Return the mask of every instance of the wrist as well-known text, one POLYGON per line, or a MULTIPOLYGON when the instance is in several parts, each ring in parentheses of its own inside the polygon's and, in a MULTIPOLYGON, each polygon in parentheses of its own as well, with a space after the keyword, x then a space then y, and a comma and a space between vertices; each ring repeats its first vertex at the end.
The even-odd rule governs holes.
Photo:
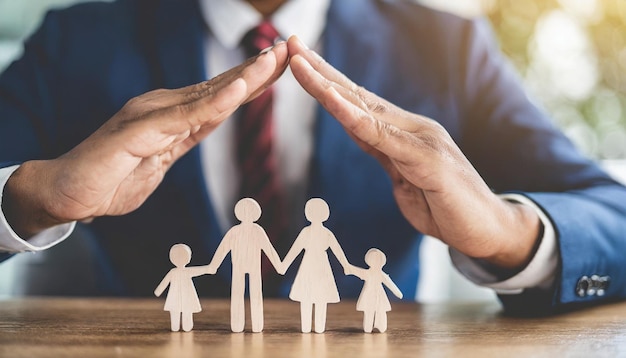
POLYGON ((539 217, 534 209, 524 204, 503 200, 504 208, 504 215, 502 232, 506 233, 502 240, 500 249, 493 255, 483 258, 486 262, 511 272, 520 270, 527 266, 532 259, 540 243, 543 230, 543 226, 539 217))
POLYGON ((45 191, 45 176, 40 173, 50 174, 41 168, 45 165, 45 161, 30 161, 24 163, 14 172, 11 175, 6 183, 2 197, 2 210, 7 221, 15 233, 24 239, 28 239, 46 229, 70 221, 62 221, 55 218, 45 209, 45 202, 42 198, 45 191))

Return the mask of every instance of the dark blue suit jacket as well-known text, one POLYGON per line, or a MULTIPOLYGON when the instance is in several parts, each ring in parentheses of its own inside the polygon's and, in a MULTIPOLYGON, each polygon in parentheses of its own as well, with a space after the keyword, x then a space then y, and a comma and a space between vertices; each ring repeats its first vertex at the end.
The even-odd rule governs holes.
MULTIPOLYGON (((502 298, 510 309, 548 309, 599 299, 575 296, 575 285, 582 275, 600 274, 612 278, 604 299, 626 296, 626 189, 609 178, 594 164, 582 156, 528 99, 515 75, 502 59, 485 24, 433 11, 407 1, 359 0, 333 0, 323 38, 325 58, 354 81, 403 108, 438 120, 448 131, 495 192, 519 192, 533 199, 546 211, 555 225, 562 259, 554 289, 540 294, 529 290, 521 295, 502 298)), ((0 77, 0 163, 21 162, 37 158, 54 158, 74 147, 120 109, 128 99, 158 87, 176 88, 204 80, 202 36, 206 30, 195 0, 122 0, 114 3, 88 4, 49 13, 40 30, 27 42, 25 54, 0 77)), ((102 264, 106 293, 148 296, 169 268, 168 251, 173 242, 186 242, 193 248, 195 264, 208 263, 225 230, 217 225, 200 166, 200 153, 196 148, 174 165, 160 186, 140 209, 122 217, 103 217, 89 225, 96 238, 92 246, 102 264)), ((363 256, 369 247, 378 247, 388 255, 386 269, 408 298, 414 297, 418 273, 418 255, 421 236, 402 217, 393 198, 389 178, 374 159, 363 153, 333 118, 320 108, 317 116, 309 195, 325 198, 331 207, 330 229, 335 233, 351 262, 363 266, 363 256)), ((196 285, 201 294, 227 294, 229 273, 225 264, 218 275, 196 285)), ((342 296, 355 296, 363 285, 358 279, 336 275, 342 296)))

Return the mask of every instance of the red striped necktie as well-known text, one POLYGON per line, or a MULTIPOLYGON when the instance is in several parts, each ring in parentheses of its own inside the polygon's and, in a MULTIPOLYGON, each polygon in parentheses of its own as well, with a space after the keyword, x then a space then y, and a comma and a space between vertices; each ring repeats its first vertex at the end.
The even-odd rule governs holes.
MULTIPOLYGON (((240 108, 237 130, 237 159, 240 171, 240 198, 249 197, 255 199, 262 208, 262 215, 258 222, 266 231, 271 241, 275 244, 281 240, 286 233, 287 225, 284 193, 279 176, 278 165, 273 124, 273 89, 271 86, 253 100, 240 108)), ((279 34, 268 21, 264 21, 245 36, 242 42, 248 56, 252 56, 273 45, 279 34)), ((272 271, 269 262, 264 258, 262 272, 265 274, 272 271)))

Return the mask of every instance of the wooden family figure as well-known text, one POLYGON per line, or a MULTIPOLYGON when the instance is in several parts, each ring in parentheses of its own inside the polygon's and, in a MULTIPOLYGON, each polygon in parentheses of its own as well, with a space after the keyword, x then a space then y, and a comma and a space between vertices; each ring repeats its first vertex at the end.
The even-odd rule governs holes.
POLYGON ((164 310, 170 312, 171 320, 171 331, 179 331, 181 324, 181 314, 182 316, 182 327, 184 331, 190 331, 193 327, 193 313, 201 312, 201 307, 192 278, 198 276, 208 273, 205 266, 191 267, 185 267, 191 261, 191 250, 186 244, 176 244, 171 247, 169 255, 170 260, 176 267, 170 270, 155 290, 154 293, 158 298, 169 284, 169 288, 164 308, 164 310))
POLYGON ((360 268, 350 264, 333 233, 323 225, 330 215, 329 207, 324 200, 317 198, 310 199, 305 205, 305 215, 310 224, 301 231, 282 262, 263 228, 255 223, 261 217, 261 209, 258 203, 250 198, 243 198, 235 206, 235 216, 241 223, 231 228, 226 234, 218 247, 210 264, 205 266, 186 267, 191 258, 191 249, 185 244, 175 244, 170 251, 170 260, 176 267, 171 269, 155 290, 155 295, 159 297, 169 284, 169 289, 164 310, 170 311, 172 331, 179 331, 182 314, 182 330, 189 331, 193 326, 192 314, 201 311, 200 303, 191 278, 205 274, 215 274, 227 254, 231 253, 232 271, 231 300, 231 331, 243 332, 245 323, 245 278, 248 274, 251 322, 253 332, 262 332, 264 323, 261 266, 261 253, 265 254, 280 275, 284 274, 299 254, 304 253, 288 298, 300 302, 301 318, 301 329, 303 333, 311 332, 314 317, 314 330, 318 333, 325 332, 327 304, 340 302, 339 294, 329 260, 328 249, 333 253, 343 267, 345 274, 357 276, 365 282, 357 303, 357 310, 364 312, 364 332, 371 332, 375 328, 384 333, 387 327, 386 313, 391 307, 383 285, 388 287, 397 297, 402 298, 402 293, 382 269, 386 261, 384 253, 377 249, 370 249, 364 257, 369 269, 360 268))
POLYGON ((398 287, 382 269, 386 262, 386 257, 384 253, 378 249, 372 248, 365 254, 365 262, 370 268, 366 269, 355 267, 350 272, 364 281, 364 286, 359 296, 357 303, 357 310, 364 312, 363 328, 366 333, 372 332, 374 327, 382 333, 387 330, 387 312, 391 310, 391 306, 383 285, 388 287, 395 296, 401 299, 403 297, 402 293, 398 287))
POLYGON ((235 206, 235 217, 242 222, 231 228, 225 235, 217 249, 211 262, 208 266, 210 273, 214 274, 230 251, 231 256, 232 270, 231 297, 231 332, 243 332, 245 323, 245 305, 244 301, 245 287, 245 276, 248 275, 250 310, 253 332, 261 332, 264 326, 261 263, 261 253, 264 252, 274 267, 281 267, 281 261, 263 228, 255 223, 261 216, 261 209, 258 203, 250 198, 243 198, 235 206))
POLYGON ((305 215, 311 224, 302 230, 284 259, 283 264, 284 269, 288 268, 301 251, 305 251, 289 295, 289 299, 300 302, 301 314, 301 327, 303 334, 311 331, 313 311, 315 316, 315 332, 320 333, 325 331, 327 303, 336 303, 340 301, 339 295, 327 252, 329 247, 346 272, 351 266, 333 233, 323 225, 330 215, 329 207, 325 201, 315 197, 307 202, 305 208, 305 215))

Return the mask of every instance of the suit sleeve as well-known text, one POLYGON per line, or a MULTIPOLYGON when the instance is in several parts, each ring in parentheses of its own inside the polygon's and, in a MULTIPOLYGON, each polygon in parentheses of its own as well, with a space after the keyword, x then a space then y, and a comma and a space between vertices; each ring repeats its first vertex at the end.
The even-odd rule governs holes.
MULTIPOLYGON (((3 195, 3 191, 6 183, 13 171, 17 169, 17 165, 16 167, 0 168, 0 252, 13 253, 28 251, 40 251, 45 250, 65 240, 74 230, 76 222, 58 225, 47 229, 35 235, 27 240, 21 238, 14 231, 7 220, 2 209, 3 195)), ((0 261, 9 257, 10 256, 2 256, 0 261)))
POLYGON ((78 4, 63 10, 53 10, 47 13, 39 29, 25 41, 23 55, 0 74, 0 168, 35 159, 49 159, 56 158, 70 150, 92 133, 114 114, 128 99, 139 93, 144 93, 144 76, 136 83, 128 80, 128 73, 118 73, 125 70, 137 73, 146 66, 142 63, 119 58, 119 52, 125 53, 131 46, 136 34, 126 27, 135 10, 128 2, 78 4), (121 79, 128 85, 122 89, 132 88, 128 93, 112 94, 110 88, 116 88, 121 79), (113 22, 119 26, 119 30, 128 36, 115 36, 110 32, 113 22))
MULTIPOLYGON (((56 11, 47 15, 40 28, 33 36, 26 41, 24 52, 21 58, 10 65, 0 76, 0 168, 7 170, 12 166, 33 159, 46 159, 58 156, 61 152, 58 143, 58 107, 60 103, 56 97, 59 92, 57 70, 62 49, 61 28, 56 11)), ((74 224, 53 229, 51 234, 47 232, 27 242, 17 237, 4 222, 4 232, 0 230, 6 239, 0 247, 0 251, 15 252, 45 249, 63 240, 73 229, 74 224)), ((0 253, 0 262, 10 257, 10 253, 0 253)))
POLYGON ((56 69, 60 58, 61 44, 57 18, 53 12, 47 16, 39 30, 30 38, 26 41, 23 56, 8 67, 0 76, 0 167, 4 167, 36 158, 41 159, 54 155, 57 135, 57 122, 55 106, 60 105, 55 98, 60 89, 54 90, 55 76, 59 75, 56 69))
POLYGON ((518 295, 500 295, 505 308, 512 313, 553 312, 583 305, 622 298, 626 295, 626 209, 626 188, 612 179, 593 162, 581 154, 578 150, 527 97, 515 73, 506 62, 495 45, 488 25, 482 19, 468 22, 457 66, 459 80, 457 98, 461 98, 459 107, 465 118, 459 145, 492 189, 498 193, 516 193, 528 197, 546 213, 555 228, 560 260, 553 286, 550 290, 527 289, 518 295))

